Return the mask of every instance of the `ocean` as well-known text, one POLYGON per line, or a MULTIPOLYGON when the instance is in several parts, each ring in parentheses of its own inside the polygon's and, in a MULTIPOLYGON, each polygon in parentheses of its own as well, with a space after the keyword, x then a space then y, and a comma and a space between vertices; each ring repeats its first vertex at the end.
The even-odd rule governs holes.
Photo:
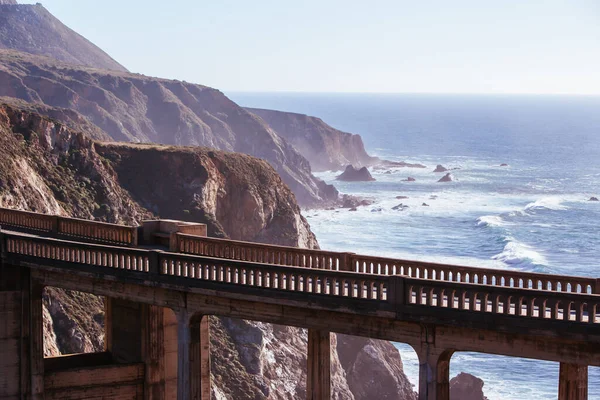
MULTIPOLYGON (((427 169, 393 168, 371 171, 375 182, 341 182, 334 179, 339 172, 332 171, 315 174, 343 192, 371 199, 375 202, 354 212, 343 210, 303 210, 323 249, 476 266, 560 274, 600 277, 600 202, 587 201, 592 197, 600 197, 600 97, 572 96, 388 94, 227 93, 239 105, 301 113, 319 117, 334 128, 361 135, 368 153, 385 159, 425 164, 427 169), (444 174, 432 172, 438 163, 450 169, 455 181, 448 183, 436 182, 444 174), (391 209, 400 203, 409 206, 401 211, 391 209), (410 176, 415 182, 402 181, 410 176), (408 196, 399 201, 396 196, 408 196)), ((484 393, 490 400, 557 399, 559 363, 468 353, 456 353, 451 359, 451 378, 464 370, 485 381, 484 393)), ((408 345, 398 344, 409 380, 418 387, 418 359, 408 345)), ((600 399, 600 368, 589 368, 589 399, 600 399)))

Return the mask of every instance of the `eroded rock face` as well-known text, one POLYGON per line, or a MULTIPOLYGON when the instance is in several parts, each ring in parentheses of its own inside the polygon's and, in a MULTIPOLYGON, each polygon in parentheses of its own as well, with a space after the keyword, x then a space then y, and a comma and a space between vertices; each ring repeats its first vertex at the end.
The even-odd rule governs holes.
POLYGON ((306 157, 314 171, 338 170, 349 164, 361 167, 374 165, 380 162, 379 158, 369 156, 366 151, 360 135, 344 132, 331 127, 319 118, 309 116, 301 114, 262 109, 247 108, 247 110, 261 117, 270 127, 296 147, 301 154, 306 157))
POLYGON ((484 383, 481 379, 466 373, 461 373, 450 380, 450 400, 489 400, 484 396, 483 389, 484 383))
POLYGON ((346 181, 376 181, 371 175, 368 169, 365 167, 358 169, 351 165, 348 165, 342 174, 338 175, 336 178, 337 180, 346 181))
POLYGON ((395 400, 416 400, 417 396, 403 371, 403 365, 398 351, 390 342, 337 334, 337 349, 341 364, 345 371, 348 384, 356 400, 384 399, 395 400))
MULTIPOLYGON (((262 119, 240 107, 217 90, 204 86, 128 73, 75 66, 47 58, 12 51, 0 50, 0 96, 12 97, 54 108, 70 109, 85 117, 113 140, 127 142, 161 143, 171 145, 204 146, 222 150, 240 152, 267 160, 292 190, 300 204, 307 206, 319 205, 337 200, 337 190, 312 175, 309 162, 289 143, 268 126, 262 119)), ((71 116, 60 120, 67 124, 76 117, 71 116)), ((44 107, 39 107, 38 112, 45 112, 44 107)), ((56 113, 55 118, 61 118, 61 113, 56 113)))

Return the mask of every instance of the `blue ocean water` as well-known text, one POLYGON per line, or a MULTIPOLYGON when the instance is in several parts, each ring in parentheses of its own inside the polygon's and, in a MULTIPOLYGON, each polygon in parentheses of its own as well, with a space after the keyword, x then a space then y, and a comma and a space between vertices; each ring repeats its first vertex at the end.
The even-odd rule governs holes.
MULTIPOLYGON (((342 94, 229 93, 230 97, 243 106, 268 108, 317 116, 336 128, 361 135, 369 153, 387 159, 423 163, 427 169, 395 168, 371 170, 376 182, 352 183, 335 181, 335 170, 316 174, 343 192, 371 198, 374 204, 354 212, 343 210, 303 210, 323 248, 385 256, 549 273, 600 277, 600 202, 587 201, 591 196, 600 197, 600 97, 550 96, 414 95, 342 94), (431 172, 438 163, 450 169, 456 180, 450 183, 436 182, 443 174, 431 172), (391 210, 400 202, 409 206, 402 211, 391 210), (403 182, 408 176, 415 177, 415 182, 403 182), (408 196, 399 201, 396 196, 408 196)), ((465 370, 485 380, 484 393, 492 400, 557 399, 558 363, 459 352, 451 360, 451 376, 465 370)), ((416 386, 418 378, 418 362, 411 348, 398 343, 410 379, 416 386)), ((590 368, 589 399, 600 399, 600 368, 590 368)))

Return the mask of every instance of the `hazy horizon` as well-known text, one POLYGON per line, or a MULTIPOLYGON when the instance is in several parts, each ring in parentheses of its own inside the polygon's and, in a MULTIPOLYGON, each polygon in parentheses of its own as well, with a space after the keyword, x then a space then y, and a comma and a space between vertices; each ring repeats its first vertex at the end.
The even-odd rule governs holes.
MULTIPOLYGON (((208 85, 226 92, 378 93, 441 94, 519 94, 600 95, 600 3, 590 0, 507 1, 500 3, 484 3, 474 0, 462 0, 449 4, 441 0, 419 2, 383 0, 366 4, 356 1, 307 1, 301 4, 285 4, 265 0, 249 4, 241 1, 201 2, 182 0, 166 4, 159 0, 119 2, 108 0, 99 7, 96 3, 65 0, 46 0, 42 4, 65 24, 97 45, 132 72, 208 85)), ((19 1, 30 4, 36 1, 19 1)))

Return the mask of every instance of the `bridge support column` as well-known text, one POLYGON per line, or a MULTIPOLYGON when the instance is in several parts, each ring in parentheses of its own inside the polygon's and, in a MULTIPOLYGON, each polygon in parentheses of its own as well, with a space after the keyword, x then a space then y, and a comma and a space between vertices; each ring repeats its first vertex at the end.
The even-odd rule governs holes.
POLYGON ((419 400, 449 400, 449 368, 451 353, 438 354, 434 353, 419 355, 419 400))
POLYGON ((331 384, 330 380, 331 368, 330 332, 318 330, 308 329, 308 346, 307 369, 307 400, 329 400, 331 397, 331 384))
POLYGON ((449 400, 449 375, 450 359, 454 351, 436 347, 436 343, 435 327, 423 325, 422 329, 421 348, 415 349, 419 358, 419 400, 449 400))
POLYGON ((192 317, 191 324, 190 364, 191 374, 191 395, 193 400, 210 400, 211 396, 210 373, 210 322, 208 314, 192 317))
POLYGON ((197 316, 193 317, 185 310, 177 311, 178 330, 177 341, 178 339, 177 370, 177 400, 210 400, 210 351, 209 320, 209 316, 197 316))
POLYGON ((13 399, 24 398, 36 400, 44 399, 44 358, 42 306, 42 287, 31 280, 29 269, 11 266, 0 260, 0 350, 0 398, 13 399))
POLYGON ((588 366, 565 363, 560 363, 559 382, 559 393, 558 400, 588 400, 588 366))

